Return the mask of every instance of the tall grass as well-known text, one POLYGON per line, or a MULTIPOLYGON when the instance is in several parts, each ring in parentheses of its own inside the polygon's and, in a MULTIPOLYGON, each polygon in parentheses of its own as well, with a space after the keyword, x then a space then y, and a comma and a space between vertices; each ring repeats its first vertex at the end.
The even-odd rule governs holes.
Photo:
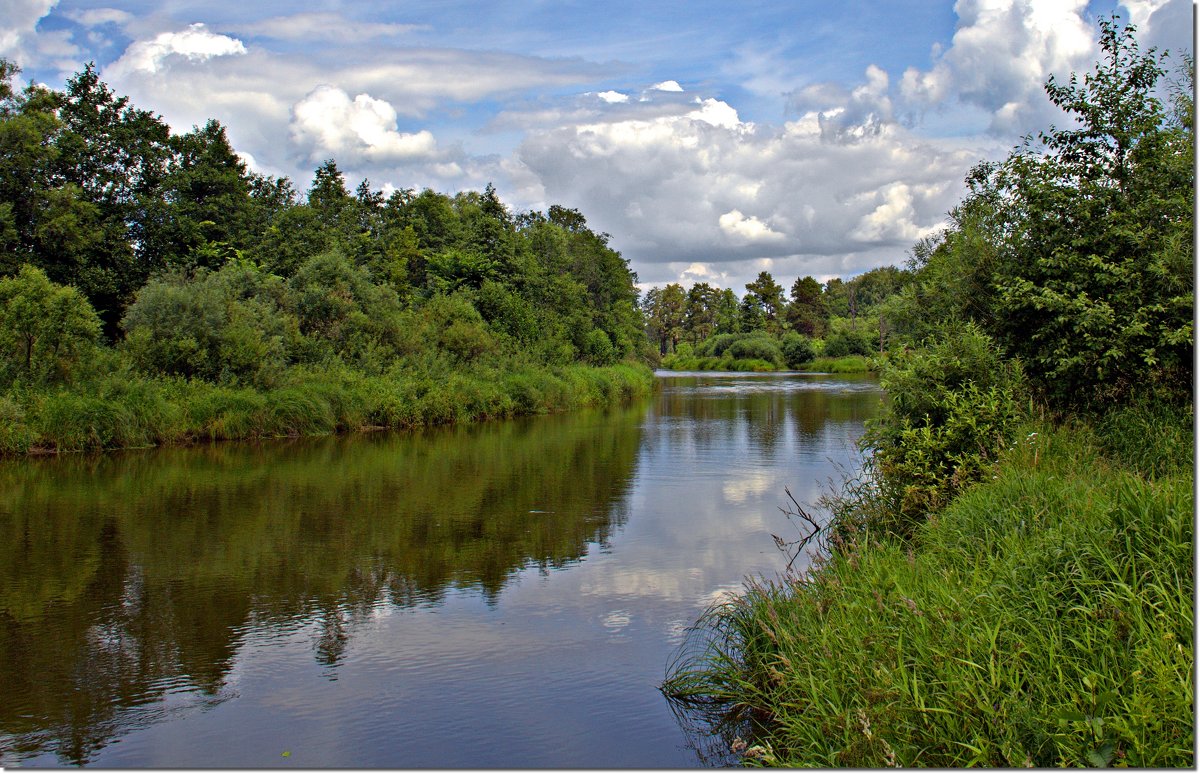
POLYGON ((803 578, 754 583, 742 596, 709 612, 663 689, 682 704, 717 719, 727 742, 752 735, 754 761, 779 765, 832 766, 1083 766, 1190 767, 1194 765, 1194 597, 1193 482, 1190 454, 1174 454, 1191 443, 1190 423, 1167 411, 1137 411, 1070 428, 1031 425, 997 468, 994 479, 968 489, 905 543, 860 535, 803 578), (1130 427, 1157 427, 1158 433, 1126 434, 1130 427))
POLYGON ((398 367, 379 377, 344 368, 324 370, 294 368, 275 389, 263 390, 177 378, 145 378, 126 373, 109 375, 95 383, 43 391, 18 390, 0 397, 0 453, 61 452, 135 447, 203 441, 316 435, 377 428, 404 428, 475 421, 612 404, 648 395, 654 381, 649 368, 621 364, 602 368, 580 365, 551 368, 525 365, 443 368, 427 373, 398 367))

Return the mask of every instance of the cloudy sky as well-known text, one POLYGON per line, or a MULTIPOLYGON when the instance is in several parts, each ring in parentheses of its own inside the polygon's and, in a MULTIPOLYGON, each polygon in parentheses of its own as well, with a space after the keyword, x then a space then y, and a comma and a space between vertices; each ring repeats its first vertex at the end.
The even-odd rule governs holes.
POLYGON ((352 187, 366 177, 375 188, 481 189, 489 180, 513 209, 542 209, 554 203, 579 209, 630 261, 644 285, 704 280, 740 292, 764 268, 787 286, 797 276, 849 276, 880 265, 902 263, 913 241, 937 229, 962 194, 962 176, 979 159, 1002 157, 1026 133, 1060 123, 1040 88, 1047 75, 1084 71, 1097 59, 1096 20, 1115 11, 1137 24, 1142 45, 1189 52, 1192 47, 1192 0, 914 0, 766 1, 550 0, 361 0, 357 2, 185 0, 113 2, 69 0, 0 0, 0 54, 23 67, 22 77, 57 88, 89 60, 116 92, 163 116, 177 132, 216 117, 254 170, 289 177, 304 191, 322 160, 335 158, 352 187))

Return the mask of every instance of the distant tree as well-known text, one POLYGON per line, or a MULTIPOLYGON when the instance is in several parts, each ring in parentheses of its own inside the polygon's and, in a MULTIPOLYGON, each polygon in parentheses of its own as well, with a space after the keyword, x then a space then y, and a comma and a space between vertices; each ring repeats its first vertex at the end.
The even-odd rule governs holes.
POLYGON ((740 331, 746 333, 766 330, 767 319, 761 298, 756 294, 747 292, 742 298, 738 308, 738 326, 740 331))
POLYGON ((788 324, 791 329, 807 336, 818 338, 823 335, 827 318, 821 297, 822 287, 811 275, 795 279, 790 291, 790 301, 786 308, 785 316, 788 324))
POLYGON ((784 289, 777 283, 769 272, 761 271, 753 282, 746 284, 747 295, 752 296, 758 301, 757 306, 762 309, 763 318, 762 327, 774 334, 779 334, 783 330, 784 300, 784 289))
POLYGON ((688 290, 685 311, 685 326, 687 338, 691 343, 695 344, 706 339, 714 332, 716 325, 716 303, 720 291, 707 283, 696 283, 688 290))
POLYGON ((644 303, 644 310, 649 322, 650 328, 657 337, 661 355, 674 351, 679 342, 683 338, 686 308, 686 295, 679 283, 671 283, 660 289, 656 287, 647 293, 644 303))
POLYGON ((715 297, 713 305, 714 334, 731 334, 740 331, 739 301, 731 288, 724 288, 719 291, 715 297))

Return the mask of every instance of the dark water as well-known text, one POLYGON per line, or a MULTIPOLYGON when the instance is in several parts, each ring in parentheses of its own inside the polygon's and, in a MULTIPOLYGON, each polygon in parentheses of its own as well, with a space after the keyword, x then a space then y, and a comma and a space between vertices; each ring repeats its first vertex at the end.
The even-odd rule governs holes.
POLYGON ((658 396, 632 407, 409 434, 383 434, 0 463, 0 766, 190 767, 687 767, 701 764, 656 686, 687 628, 707 605, 751 574, 777 574, 785 563, 770 535, 796 532, 777 507, 786 504, 785 485, 802 501, 815 499, 837 463, 852 465, 863 420, 877 411, 879 391, 871 379, 804 375, 664 376, 658 396))

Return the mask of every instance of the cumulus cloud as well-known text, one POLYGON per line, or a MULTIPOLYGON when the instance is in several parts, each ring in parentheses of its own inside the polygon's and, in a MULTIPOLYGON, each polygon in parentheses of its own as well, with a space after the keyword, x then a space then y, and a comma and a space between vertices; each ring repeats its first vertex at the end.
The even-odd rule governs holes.
POLYGON ((71 42, 70 33, 64 30, 50 32, 38 31, 38 23, 55 8, 58 0, 0 0, 0 19, 4 20, 0 28, 0 56, 8 59, 25 68, 48 64, 61 70, 68 70, 77 65, 78 48, 71 42))
MULTIPOLYGON (((599 229, 621 236, 621 249, 639 259, 642 281, 707 280, 720 276, 738 290, 743 276, 753 277, 764 259, 787 274, 840 274, 902 259, 914 239, 942 226, 946 212, 958 200, 963 175, 979 157, 978 150, 920 139, 896 123, 881 123, 879 130, 852 142, 831 142, 816 109, 781 127, 758 126, 737 120, 735 109, 719 100, 707 99, 700 104, 680 105, 677 113, 650 119, 594 120, 581 125, 530 132, 517 156, 541 184, 546 200, 580 207, 599 229)), ((870 72, 867 89, 881 95, 886 80, 882 73, 870 72)))
POLYGON ((116 77, 134 73, 156 74, 173 58, 183 58, 193 62, 202 62, 213 58, 245 54, 247 50, 241 40, 209 31, 204 23, 195 23, 181 31, 160 33, 152 39, 133 42, 125 52, 106 72, 116 77))
POLYGON ((837 142, 850 142, 881 132, 885 126, 893 121, 893 107, 889 92, 889 75, 876 65, 869 65, 865 72, 865 81, 851 90, 834 83, 816 83, 790 93, 787 101, 790 110, 803 114, 816 114, 823 138, 837 142))
POLYGON ((649 88, 652 90, 666 92, 683 92, 684 90, 678 82, 674 80, 668 80, 654 84, 649 88))
POLYGON ((320 85, 294 106, 290 131, 292 140, 311 162, 333 157, 352 165, 364 160, 380 163, 391 163, 430 158, 436 153, 436 143, 432 134, 426 129, 415 133, 401 133, 396 129, 397 113, 388 102, 363 93, 352 98, 344 91, 331 85, 320 85))
POLYGON ((601 92, 596 95, 599 99, 607 103, 612 104, 627 103, 629 100, 629 96, 625 94, 611 90, 601 92))
POLYGON ((735 209, 721 215, 718 219, 718 225, 724 233, 738 243, 756 243, 777 241, 783 238, 783 235, 773 230, 755 216, 746 216, 740 211, 735 209))
POLYGON ((1055 112, 1045 99, 1042 85, 1050 73, 1061 75, 1089 68, 1095 56, 1094 27, 1083 17, 1088 0, 960 0, 955 6, 960 19, 950 47, 938 54, 931 69, 908 68, 901 79, 900 90, 904 100, 923 108, 939 107, 951 99, 983 109, 990 117, 990 131, 1007 136, 1049 123, 1055 112))

